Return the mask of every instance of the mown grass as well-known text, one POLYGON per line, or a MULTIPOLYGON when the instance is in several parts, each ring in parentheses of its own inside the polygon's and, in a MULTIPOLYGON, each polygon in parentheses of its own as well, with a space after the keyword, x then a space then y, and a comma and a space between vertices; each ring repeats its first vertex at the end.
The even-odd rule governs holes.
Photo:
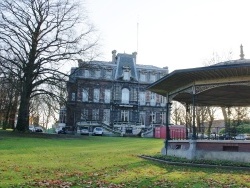
POLYGON ((137 156, 142 154, 149 155, 158 155, 164 141, 158 139, 109 137, 103 137, 85 136, 73 138, 51 138, 31 137, 27 134, 23 137, 10 134, 0 134, 0 187, 181 187, 199 188, 202 187, 250 187, 250 177, 249 172, 243 171, 228 170, 216 168, 213 169, 170 165, 144 160, 137 156))

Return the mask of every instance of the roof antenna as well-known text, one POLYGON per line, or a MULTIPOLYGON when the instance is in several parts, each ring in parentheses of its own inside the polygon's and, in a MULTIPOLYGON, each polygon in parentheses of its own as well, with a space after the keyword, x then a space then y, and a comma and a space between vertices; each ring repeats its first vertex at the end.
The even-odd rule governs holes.
POLYGON ((244 60, 243 46, 241 43, 240 50, 240 60, 244 60))

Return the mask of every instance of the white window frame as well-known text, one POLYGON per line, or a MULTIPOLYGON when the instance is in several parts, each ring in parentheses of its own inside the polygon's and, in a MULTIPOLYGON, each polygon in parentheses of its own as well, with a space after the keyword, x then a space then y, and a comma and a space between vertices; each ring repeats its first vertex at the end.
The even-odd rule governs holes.
POLYGON ((139 114, 141 124, 144 125, 145 125, 146 115, 147 114, 143 111, 140 111, 140 116, 139 114))
POLYGON ((105 89, 105 93, 104 100, 105 103, 110 103, 111 97, 110 99, 111 94, 111 90, 109 89, 105 89))
POLYGON ((124 122, 129 122, 129 111, 127 110, 121 110, 121 121, 124 122))
POLYGON ((92 112, 92 120, 95 121, 99 120, 99 109, 93 109, 92 112))
POLYGON ((140 81, 145 82, 146 80, 146 74, 141 72, 140 75, 140 81))
POLYGON ((130 96, 130 92, 128 88, 123 88, 122 91, 122 103, 127 104, 129 104, 130 96))
POLYGON ((103 122, 107 124, 111 123, 110 122, 110 109, 104 109, 103 112, 103 122))
POLYGON ((88 69, 84 69, 84 76, 85 78, 89 78, 90 77, 89 70, 88 69))
POLYGON ((151 106, 155 106, 156 104, 156 93, 151 92, 151 94, 150 98, 151 96, 150 100, 150 104, 151 106))
POLYGON ((150 82, 155 82, 156 80, 156 74, 151 73, 150 76, 150 82))
POLYGON ((166 123, 166 112, 162 112, 160 113, 161 123, 162 125, 166 123))
POLYGON ((110 69, 106 69, 105 72, 105 78, 110 79, 112 78, 112 70, 110 69))
POLYGON ((151 123, 153 124, 156 123, 156 112, 151 112, 150 116, 151 120, 150 124, 151 123))
POLYGON ((95 69, 94 76, 96 78, 100 78, 101 74, 101 70, 97 69, 96 71, 95 69))
POLYGON ((88 118, 88 110, 86 109, 82 109, 81 112, 81 120, 85 120, 85 122, 88 118))
POLYGON ((100 98, 100 89, 96 88, 94 90, 93 98, 93 102, 99 102, 100 98))
POLYGON ((162 107, 166 106, 166 97, 162 96, 160 96, 160 102, 162 107))
POLYGON ((139 101, 140 105, 145 105, 146 103, 146 93, 144 92, 140 92, 139 95, 139 101))
POLYGON ((82 91, 82 101, 84 102, 88 102, 89 98, 88 100, 89 93, 88 95, 89 89, 88 88, 84 88, 82 91))
POLYGON ((126 81, 130 80, 130 71, 128 70, 124 70, 123 73, 123 80, 127 80, 126 81))

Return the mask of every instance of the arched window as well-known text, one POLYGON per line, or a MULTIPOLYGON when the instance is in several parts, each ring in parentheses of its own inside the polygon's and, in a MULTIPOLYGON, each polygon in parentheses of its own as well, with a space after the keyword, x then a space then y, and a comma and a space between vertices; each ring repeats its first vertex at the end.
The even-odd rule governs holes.
POLYGON ((128 104, 129 102, 129 89, 125 88, 123 88, 122 91, 122 103, 128 104))

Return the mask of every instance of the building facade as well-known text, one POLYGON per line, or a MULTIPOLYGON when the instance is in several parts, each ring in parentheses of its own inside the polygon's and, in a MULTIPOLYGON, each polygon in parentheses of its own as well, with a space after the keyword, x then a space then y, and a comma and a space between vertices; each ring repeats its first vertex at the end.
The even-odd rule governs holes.
POLYGON ((154 124, 165 124, 165 112, 166 98, 157 94, 146 90, 147 86, 166 75, 168 72, 168 67, 161 68, 150 65, 142 65, 136 64, 136 51, 132 54, 125 54, 118 53, 117 55, 115 49, 112 53, 112 62, 93 61, 88 63, 78 60, 78 67, 74 67, 71 69, 71 73, 69 81, 67 85, 68 95, 66 111, 67 110, 66 122, 67 126, 76 127, 74 128, 88 127, 91 132, 95 126, 100 126, 108 128, 113 130, 133 133, 134 128, 137 127, 147 128, 154 124))

